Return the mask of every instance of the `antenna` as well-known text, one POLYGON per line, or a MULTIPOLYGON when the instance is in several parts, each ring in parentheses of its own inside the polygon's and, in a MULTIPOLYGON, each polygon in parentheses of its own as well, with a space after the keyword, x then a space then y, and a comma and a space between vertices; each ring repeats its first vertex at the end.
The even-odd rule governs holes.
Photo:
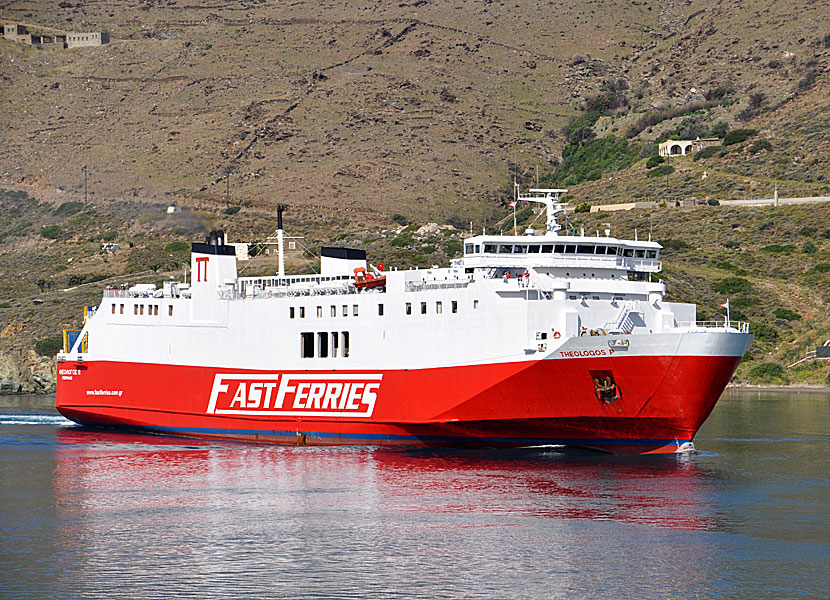
POLYGON ((278 248, 279 266, 278 275, 281 279, 285 277, 284 245, 284 236, 282 214, 287 207, 286 205, 278 204, 277 209, 277 224, 278 228, 277 232, 278 238, 278 248))

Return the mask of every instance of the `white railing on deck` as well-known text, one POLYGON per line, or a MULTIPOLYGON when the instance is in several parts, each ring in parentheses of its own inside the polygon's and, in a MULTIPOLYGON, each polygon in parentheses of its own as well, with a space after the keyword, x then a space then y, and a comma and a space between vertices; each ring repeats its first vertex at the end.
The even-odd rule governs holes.
POLYGON ((677 326, 693 328, 711 329, 734 330, 741 333, 749 333, 749 323, 740 321, 724 321, 709 321, 679 322, 677 326))

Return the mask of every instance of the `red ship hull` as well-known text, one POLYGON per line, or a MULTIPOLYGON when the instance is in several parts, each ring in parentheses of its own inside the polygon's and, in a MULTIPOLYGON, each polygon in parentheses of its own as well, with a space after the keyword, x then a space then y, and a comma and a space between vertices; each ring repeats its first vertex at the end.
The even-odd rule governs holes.
POLYGON ((674 452, 691 439, 708 416, 738 364, 740 356, 625 356, 562 359, 429 369, 337 372, 327 371, 284 372, 100 361, 78 363, 70 360, 58 364, 57 409, 66 417, 81 424, 124 428, 173 435, 309 445, 508 446, 555 444, 578 445, 631 454, 674 452), (612 371, 615 387, 613 398, 599 394, 596 375, 612 371))

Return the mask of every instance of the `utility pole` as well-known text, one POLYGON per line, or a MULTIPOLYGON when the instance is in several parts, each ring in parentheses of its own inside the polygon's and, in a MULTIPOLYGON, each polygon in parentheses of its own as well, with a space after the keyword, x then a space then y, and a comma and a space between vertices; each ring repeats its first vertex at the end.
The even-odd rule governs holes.
POLYGON ((84 205, 88 204, 88 198, 87 175, 88 169, 87 165, 82 166, 82 168, 84 175, 84 205))

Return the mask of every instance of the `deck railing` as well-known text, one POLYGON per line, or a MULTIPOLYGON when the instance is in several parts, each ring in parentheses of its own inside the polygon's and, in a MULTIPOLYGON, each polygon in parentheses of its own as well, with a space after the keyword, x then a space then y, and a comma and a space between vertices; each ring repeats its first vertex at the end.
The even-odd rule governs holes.
POLYGON ((682 327, 713 329, 735 330, 741 333, 749 333, 749 323, 740 321, 697 321, 679 322, 678 325, 682 327))

